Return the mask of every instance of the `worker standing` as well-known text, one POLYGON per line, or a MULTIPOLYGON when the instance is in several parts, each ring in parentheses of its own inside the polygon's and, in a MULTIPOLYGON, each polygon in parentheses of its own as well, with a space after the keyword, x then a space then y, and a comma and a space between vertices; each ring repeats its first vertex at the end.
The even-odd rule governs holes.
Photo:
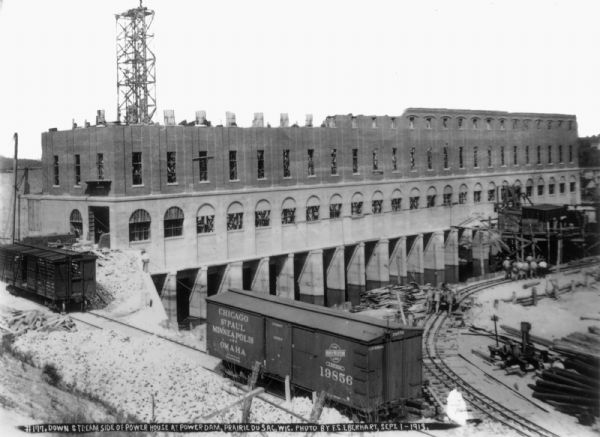
POLYGON ((428 314, 432 313, 434 308, 434 304, 433 302, 434 296, 434 292, 433 288, 430 287, 427 291, 426 300, 426 310, 428 314))
POLYGON ((438 288, 436 288, 434 294, 435 312, 436 314, 439 313, 439 310, 441 298, 441 290, 438 288))
POLYGON ((148 270, 149 260, 150 262, 149 256, 146 252, 145 249, 142 249, 141 254, 141 258, 143 267, 143 271, 146 273, 148 273, 149 269, 148 270))

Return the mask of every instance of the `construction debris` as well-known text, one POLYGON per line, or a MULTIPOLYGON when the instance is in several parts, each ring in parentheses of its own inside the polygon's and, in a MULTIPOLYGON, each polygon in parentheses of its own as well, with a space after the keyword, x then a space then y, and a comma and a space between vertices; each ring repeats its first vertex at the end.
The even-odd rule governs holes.
POLYGON ((598 395, 600 388, 600 335, 596 334, 598 327, 588 327, 589 333, 574 332, 565 337, 554 341, 552 349, 562 355, 561 368, 553 368, 540 373, 535 385, 529 385, 533 390, 533 396, 550 404, 560 411, 577 417, 580 423, 586 425, 592 425, 596 417, 600 417, 600 399, 598 395))
POLYGON ((11 313, 7 320, 7 326, 14 334, 19 335, 32 330, 37 331, 56 331, 61 330, 73 332, 77 330, 74 322, 69 316, 56 314, 49 314, 38 310, 22 311, 16 310, 11 313))

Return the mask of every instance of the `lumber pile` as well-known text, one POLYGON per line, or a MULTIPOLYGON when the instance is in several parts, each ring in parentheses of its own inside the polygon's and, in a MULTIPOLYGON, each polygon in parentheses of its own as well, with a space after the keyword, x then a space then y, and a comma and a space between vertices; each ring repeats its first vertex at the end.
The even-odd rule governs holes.
POLYGON ((70 331, 76 331, 76 327, 74 322, 70 317, 57 314, 51 314, 36 310, 24 311, 14 310, 9 316, 7 322, 7 326, 14 334, 19 335, 31 330, 40 331, 55 331, 59 330, 70 331))
POLYGON ((375 309, 386 308, 399 309, 399 302, 401 302, 404 312, 426 312, 426 307, 425 303, 428 290, 432 286, 420 286, 414 282, 408 285, 396 285, 383 287, 366 291, 361 294, 360 303, 352 308, 350 312, 360 312, 369 309, 375 309))
POLYGON ((554 341, 552 349, 565 357, 562 363, 563 368, 551 368, 540 373, 535 385, 529 385, 533 390, 533 396, 550 404, 560 411, 577 417, 580 423, 591 426, 600 414, 600 336, 598 328, 590 327, 587 333, 576 332, 554 341))

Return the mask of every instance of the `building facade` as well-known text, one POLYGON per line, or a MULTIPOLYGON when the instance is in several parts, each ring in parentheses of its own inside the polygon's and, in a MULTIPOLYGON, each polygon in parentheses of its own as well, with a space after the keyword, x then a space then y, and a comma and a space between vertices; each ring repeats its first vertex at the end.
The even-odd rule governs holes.
MULTIPOLYGON (((150 272, 159 275, 177 271, 178 282, 186 282, 192 296, 196 289, 208 294, 233 285, 327 304, 356 299, 355 291, 395 280, 456 281, 458 264, 456 226, 474 215, 486 219, 494 216, 494 205, 504 185, 520 184, 534 203, 574 204, 580 202, 576 118, 571 115, 409 108, 400 117, 339 115, 328 117, 321 127, 254 127, 183 125, 106 125, 42 133, 44 179, 42 195, 29 195, 22 216, 28 234, 75 231, 93 240, 108 239, 112 248, 144 248, 150 255, 150 272)), ((483 240, 472 257, 485 260, 490 254, 483 240)), ((477 233, 472 238, 486 239, 477 233)))

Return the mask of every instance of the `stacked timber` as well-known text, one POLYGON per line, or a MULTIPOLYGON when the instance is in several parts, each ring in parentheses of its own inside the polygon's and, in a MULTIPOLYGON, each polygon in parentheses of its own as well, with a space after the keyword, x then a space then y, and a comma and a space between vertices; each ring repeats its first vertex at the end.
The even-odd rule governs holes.
POLYGON ((598 328, 592 326, 587 333, 575 332, 554 342, 551 348, 565 357, 562 363, 564 369, 556 368, 545 370, 540 373, 535 385, 529 385, 534 390, 533 396, 554 406, 557 410, 577 417, 580 423, 590 425, 600 416, 600 336, 598 328))
POLYGON ((76 331, 76 326, 72 319, 68 316, 46 313, 38 310, 22 311, 17 310, 12 312, 7 320, 7 326, 14 334, 19 335, 31 330, 40 331, 55 331, 59 330, 72 331, 76 331))
POLYGON ((426 317, 427 307, 426 301, 428 293, 436 288, 430 285, 419 285, 415 283, 411 283, 407 285, 391 285, 366 291, 361 294, 360 303, 352 308, 350 312, 361 312, 367 310, 379 309, 386 308, 396 310, 405 314, 412 314, 416 319, 426 317))

